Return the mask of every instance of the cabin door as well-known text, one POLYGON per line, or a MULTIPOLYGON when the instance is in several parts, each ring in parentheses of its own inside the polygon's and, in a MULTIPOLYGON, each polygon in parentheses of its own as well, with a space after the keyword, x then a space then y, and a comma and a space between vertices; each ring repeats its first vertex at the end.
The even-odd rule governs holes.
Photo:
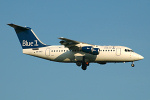
POLYGON ((121 55, 121 48, 117 48, 116 51, 116 55, 119 56, 121 55))
POLYGON ((47 56, 50 56, 50 49, 48 47, 45 52, 46 57, 47 56))

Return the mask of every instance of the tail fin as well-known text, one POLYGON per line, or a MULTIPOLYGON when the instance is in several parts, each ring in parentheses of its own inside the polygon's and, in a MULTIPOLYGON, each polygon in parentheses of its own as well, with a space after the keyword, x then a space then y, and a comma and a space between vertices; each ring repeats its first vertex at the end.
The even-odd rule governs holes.
POLYGON ((34 48, 44 47, 47 46, 46 44, 42 43, 36 35, 31 28, 27 27, 24 27, 13 24, 6 24, 14 28, 18 37, 20 42, 23 49, 34 48))

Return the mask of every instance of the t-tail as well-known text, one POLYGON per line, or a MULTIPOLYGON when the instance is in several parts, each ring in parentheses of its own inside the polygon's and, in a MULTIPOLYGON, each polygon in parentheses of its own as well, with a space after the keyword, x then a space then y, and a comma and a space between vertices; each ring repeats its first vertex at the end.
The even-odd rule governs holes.
POLYGON ((39 40, 39 39, 30 27, 24 27, 13 24, 7 24, 10 26, 14 28, 15 30, 21 45, 23 49, 33 48, 46 47, 44 46, 48 46, 39 40))

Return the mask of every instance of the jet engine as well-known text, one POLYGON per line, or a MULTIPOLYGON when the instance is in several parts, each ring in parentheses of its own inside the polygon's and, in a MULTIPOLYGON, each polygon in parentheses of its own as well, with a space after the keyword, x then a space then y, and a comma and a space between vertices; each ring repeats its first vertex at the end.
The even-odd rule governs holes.
POLYGON ((98 55, 100 51, 100 49, 98 48, 93 48, 93 53, 92 54, 94 55, 98 55))
POLYGON ((98 48, 94 48, 91 46, 84 46, 83 48, 82 46, 82 51, 86 53, 91 53, 89 54, 98 55, 100 51, 100 49, 98 48))

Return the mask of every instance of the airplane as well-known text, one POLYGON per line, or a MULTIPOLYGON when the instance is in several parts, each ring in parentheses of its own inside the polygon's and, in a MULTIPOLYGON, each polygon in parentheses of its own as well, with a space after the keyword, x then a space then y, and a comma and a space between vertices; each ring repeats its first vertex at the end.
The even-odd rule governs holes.
POLYGON ((94 45, 77 41, 69 39, 62 37, 58 38, 60 39, 60 44, 62 45, 47 45, 40 41, 40 40, 30 27, 24 27, 17 25, 10 23, 12 24, 6 24, 14 28, 19 40, 22 47, 22 49, 23 53, 29 55, 41 58, 48 60, 57 62, 72 63, 76 63, 77 66, 82 66, 80 67, 84 70, 88 69, 87 68, 88 65, 89 67, 89 63, 94 63, 103 64, 101 65, 108 63, 119 63, 132 62, 131 65, 132 67, 136 66, 134 65, 134 61, 136 61, 144 59, 144 57, 136 53, 131 49, 127 47, 123 46, 106 46, 94 45))

